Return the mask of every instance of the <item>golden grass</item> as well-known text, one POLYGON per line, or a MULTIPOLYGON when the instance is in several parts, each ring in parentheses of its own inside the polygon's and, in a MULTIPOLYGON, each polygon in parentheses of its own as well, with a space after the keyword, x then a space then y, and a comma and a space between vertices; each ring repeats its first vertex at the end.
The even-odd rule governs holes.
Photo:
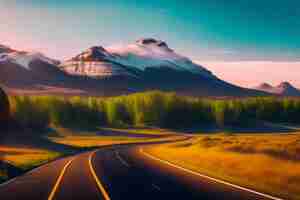
POLYGON ((176 137, 168 138, 161 139, 163 138, 144 138, 136 137, 116 136, 68 136, 66 137, 49 137, 50 140, 56 143, 63 144, 75 147, 98 147, 116 144, 123 144, 138 143, 153 142, 160 141, 164 141, 178 139, 180 138, 180 136, 176 137))
POLYGON ((62 153, 35 148, 22 148, 6 146, 0 146, 0 148, 1 160, 21 169, 26 170, 44 163, 54 159, 62 155, 60 154, 62 153))
POLYGON ((218 178, 234 183, 261 191, 290 199, 300 199, 300 161, 294 152, 298 152, 300 135, 296 134, 282 135, 234 135, 228 136, 224 135, 206 136, 200 136, 192 140, 169 145, 162 145, 146 150, 159 157, 176 163, 181 166, 218 178))
POLYGON ((173 134, 175 133, 173 133, 168 130, 155 128, 137 128, 139 129, 133 128, 126 129, 110 128, 102 128, 102 130, 112 131, 123 132, 121 133, 135 134, 139 134, 147 136, 147 135, 162 136, 173 134))

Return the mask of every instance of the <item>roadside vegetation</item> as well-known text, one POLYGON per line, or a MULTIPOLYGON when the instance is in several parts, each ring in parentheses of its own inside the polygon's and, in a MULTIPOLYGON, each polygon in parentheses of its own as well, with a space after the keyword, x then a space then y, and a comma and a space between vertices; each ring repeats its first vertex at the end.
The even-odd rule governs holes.
POLYGON ((39 148, 32 146, 23 147, 16 145, 17 146, 11 145, 4 145, 0 144, 0 183, 8 179, 19 175, 33 168, 55 159, 65 154, 65 152, 54 151, 46 148, 39 148))
POLYGON ((199 172, 203 174, 233 183, 277 196, 289 199, 300 199, 300 133, 290 134, 260 134, 258 133, 254 135, 234 134, 222 134, 198 136, 191 140, 174 144, 161 145, 153 148, 146 149, 147 152, 158 157, 179 165, 199 172))
MULTIPOLYGON (((161 141, 179 139, 180 136, 170 138, 168 137, 151 137, 150 133, 157 133, 164 130, 146 129, 126 129, 129 131, 118 129, 113 129, 105 128, 105 135, 101 129, 95 130, 80 130, 58 127, 50 127, 52 128, 43 134, 43 130, 28 130, 33 131, 32 133, 22 132, 16 135, 10 133, 11 135, 4 137, 6 139, 0 141, 0 183, 36 167, 60 157, 70 155, 95 148, 109 145, 118 144, 139 143, 161 141), (145 134, 142 134, 141 130, 145 130, 145 134), (119 136, 118 133, 122 133, 119 136)), ((166 132, 164 136, 168 136, 166 132)))
MULTIPOLYGON (((9 96, 10 111, 9 116, 11 120, 10 124, 14 126, 13 132, 20 132, 16 134, 0 134, 0 182, 41 164, 62 156, 95 147, 114 144, 168 140, 165 136, 174 133, 165 130, 189 129, 195 127, 211 126, 223 130, 229 127, 252 127, 258 122, 265 122, 295 124, 300 124, 300 99, 292 98, 261 97, 238 99, 210 99, 179 96, 173 93, 164 93, 155 91, 124 96, 106 98, 94 97, 74 97, 70 98, 51 96, 9 96), (10 136, 14 137, 18 145, 3 142, 10 136), (30 144, 23 145, 25 140, 32 140, 32 147, 30 144), (144 128, 146 127, 160 127, 158 128, 144 128), (15 170, 19 173, 10 173, 15 170), (19 130, 25 130, 26 134, 19 130)), ((201 172, 253 188, 257 188, 270 193, 274 193, 284 196, 299 194, 300 174, 300 152, 299 148, 300 139, 298 135, 240 135, 225 134, 221 135, 202 135, 191 141, 172 145, 163 145, 150 151, 161 157, 201 172)), ((6 122, 0 120, 0 126, 6 122)))
POLYGON ((19 123, 27 127, 46 127, 53 125, 64 127, 72 127, 76 126, 85 128, 89 127, 129 127, 152 126, 167 128, 177 128, 207 125, 214 125, 219 127, 230 126, 249 126, 252 122, 261 121, 292 123, 300 123, 300 99, 292 98, 259 97, 253 98, 239 99, 217 100, 179 96, 172 93, 151 92, 132 94, 133 95, 108 98, 80 97, 67 98, 48 96, 18 96, 10 98, 12 114, 13 118, 19 123))

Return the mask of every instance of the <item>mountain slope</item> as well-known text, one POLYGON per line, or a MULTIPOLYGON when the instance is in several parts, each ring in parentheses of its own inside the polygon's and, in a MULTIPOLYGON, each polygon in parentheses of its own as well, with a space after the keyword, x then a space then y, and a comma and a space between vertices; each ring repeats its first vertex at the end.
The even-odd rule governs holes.
POLYGON ((62 69, 74 75, 82 75, 100 78, 110 76, 127 75, 132 76, 136 76, 146 71, 146 69, 153 68, 159 69, 166 68, 182 72, 189 72, 207 77, 215 77, 212 73, 204 68, 192 62, 191 60, 176 53, 168 47, 166 43, 161 41, 150 38, 138 40, 133 44, 127 46, 117 47, 112 47, 105 49, 100 46, 91 47, 85 51, 69 60, 61 64, 62 69))
POLYGON ((70 74, 78 76, 82 76, 100 79, 107 79, 120 76, 128 78, 135 83, 130 86, 130 90, 139 91, 156 89, 168 91, 175 91, 184 94, 202 96, 236 96, 259 95, 264 93, 239 87, 228 83, 219 79, 211 72, 202 66, 192 62, 192 60, 177 53, 168 46, 165 42, 151 38, 138 39, 135 43, 124 46, 116 46, 105 48, 98 46, 92 47, 72 58, 64 62, 60 66, 61 69, 70 74))
POLYGON ((0 82, 16 93, 31 94, 95 95, 108 96, 125 94, 150 90, 159 90, 175 92, 181 94, 197 96, 247 96, 264 95, 267 93, 254 90, 247 89, 236 86, 221 80, 204 67, 194 63, 188 58, 177 53, 168 46, 165 42, 151 38, 146 38, 135 41, 135 43, 125 46, 104 48, 100 46, 95 46, 88 49, 70 59, 60 63, 41 54, 14 50, 1 45, 0 62, 0 82))
POLYGON ((300 90, 296 88, 291 84, 288 82, 283 82, 276 86, 269 85, 271 84, 264 83, 256 87, 255 88, 255 89, 267 92, 278 95, 287 96, 300 96, 300 90))

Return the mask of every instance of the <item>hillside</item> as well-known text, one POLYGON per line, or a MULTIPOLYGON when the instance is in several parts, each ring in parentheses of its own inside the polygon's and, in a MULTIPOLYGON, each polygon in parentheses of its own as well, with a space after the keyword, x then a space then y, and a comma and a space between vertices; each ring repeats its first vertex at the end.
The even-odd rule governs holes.
POLYGON ((137 92, 153 90, 158 90, 176 92, 183 95, 216 97, 233 96, 248 96, 267 95, 264 92, 243 88, 229 83, 220 79, 207 69, 195 63, 190 59, 177 53, 172 49, 165 42, 151 38, 144 38, 138 40, 132 44, 126 46, 112 47, 105 48, 101 46, 95 46, 88 49, 68 60, 61 62, 47 57, 40 53, 28 52, 13 50, 7 47, 1 46, 0 61, 0 82, 8 88, 11 94, 47 94, 91 96, 113 96, 137 92))

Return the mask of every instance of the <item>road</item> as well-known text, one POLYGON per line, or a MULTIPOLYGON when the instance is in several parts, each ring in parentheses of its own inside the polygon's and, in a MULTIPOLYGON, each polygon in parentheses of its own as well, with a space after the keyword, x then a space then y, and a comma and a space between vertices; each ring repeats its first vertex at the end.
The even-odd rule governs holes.
POLYGON ((52 162, 34 170, 5 184, 0 186, 0 194, 1 200, 29 199, 34 200, 65 200, 69 199, 76 200, 127 200, 180 199, 192 200, 196 199, 207 200, 221 199, 236 200, 248 200, 277 199, 272 197, 232 185, 216 180, 201 176, 191 171, 182 169, 174 165, 166 163, 148 155, 142 149, 144 145, 116 145, 114 146, 102 148, 96 151, 84 153, 52 162))

